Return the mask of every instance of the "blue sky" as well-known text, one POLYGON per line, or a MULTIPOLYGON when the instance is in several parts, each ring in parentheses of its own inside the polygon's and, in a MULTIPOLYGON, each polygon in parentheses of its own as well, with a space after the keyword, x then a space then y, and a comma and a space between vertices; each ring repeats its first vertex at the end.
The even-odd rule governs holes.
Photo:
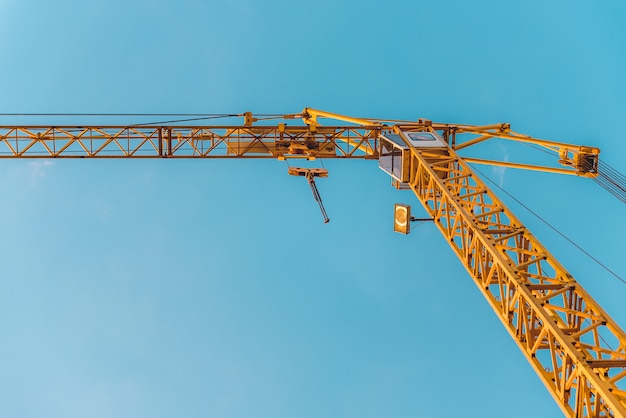
MULTIPOLYGON (((324 161, 331 177, 317 182, 332 222, 325 226, 305 180, 288 176, 286 163, 275 161, 49 161, 3 160, 0 166, 1 216, 0 331, 0 415, 8 417, 192 417, 559 417, 558 408, 432 224, 420 226, 409 237, 392 233, 392 209, 395 202, 409 203, 421 214, 415 197, 391 188, 389 178, 371 161, 324 161)), ((623 46, 626 7, 622 2, 530 1, 522 3, 441 1, 336 2, 240 1, 0 1, 1 112, 104 112, 295 113, 308 106, 351 115, 475 124, 510 122, 514 130, 539 137, 601 147, 603 160, 624 173, 626 144, 620 124, 626 113, 626 51, 623 46)), ((626 207, 587 179, 478 167, 623 277, 626 207)), ((625 287, 514 203, 501 197, 620 325, 626 326, 625 287)), ((540 158, 507 144, 493 144, 480 151, 499 158, 540 158)), ((53 118, 2 118, 0 124, 70 122, 53 118)), ((121 123, 133 121, 82 119, 74 123, 121 123)))

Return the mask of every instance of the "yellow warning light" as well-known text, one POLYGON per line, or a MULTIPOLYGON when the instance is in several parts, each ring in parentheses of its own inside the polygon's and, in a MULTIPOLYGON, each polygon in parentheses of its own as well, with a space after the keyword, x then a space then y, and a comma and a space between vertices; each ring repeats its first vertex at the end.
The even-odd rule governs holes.
POLYGON ((394 232, 398 232, 400 233, 407 234, 410 232, 411 212, 411 206, 402 204, 394 204, 394 232))

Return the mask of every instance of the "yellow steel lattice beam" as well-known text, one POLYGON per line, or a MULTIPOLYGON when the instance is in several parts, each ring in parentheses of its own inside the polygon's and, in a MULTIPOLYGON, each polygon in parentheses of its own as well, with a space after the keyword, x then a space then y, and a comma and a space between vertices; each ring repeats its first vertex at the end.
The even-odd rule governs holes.
POLYGON ((626 336, 621 329, 471 170, 467 163, 451 149, 434 151, 410 147, 410 186, 494 310, 565 414, 571 417, 626 417, 626 336))
POLYGON ((249 158, 376 158, 379 127, 343 126, 310 128, 306 126, 279 126, 175 126, 153 127, 126 126, 58 127, 26 126, 0 126, 0 158, 216 158, 244 157, 249 158))

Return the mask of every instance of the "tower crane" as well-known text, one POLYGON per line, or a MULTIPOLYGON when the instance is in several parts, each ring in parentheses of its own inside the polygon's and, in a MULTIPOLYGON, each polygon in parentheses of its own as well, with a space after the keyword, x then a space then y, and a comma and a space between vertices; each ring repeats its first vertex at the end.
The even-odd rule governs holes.
MULTIPOLYGON (((155 125, 109 126, 0 126, 0 158, 271 158, 281 160, 334 158, 377 160, 380 168, 390 175, 393 186, 413 192, 515 342, 567 417, 626 417, 626 335, 620 327, 489 188, 468 164, 487 164, 595 178, 599 178, 599 149, 539 139, 512 131, 508 124, 477 126, 433 122, 428 120, 398 121, 349 117, 306 107, 300 114, 281 115, 279 124, 245 112, 243 124, 206 126, 155 125), (552 165, 536 165, 462 157, 458 151, 494 138, 525 143, 553 152, 558 158, 552 165)), ((289 173, 306 177, 327 220, 313 177, 326 177, 326 170, 292 168, 289 173)), ((396 205, 395 230, 408 234, 411 218, 409 205, 396 205)))

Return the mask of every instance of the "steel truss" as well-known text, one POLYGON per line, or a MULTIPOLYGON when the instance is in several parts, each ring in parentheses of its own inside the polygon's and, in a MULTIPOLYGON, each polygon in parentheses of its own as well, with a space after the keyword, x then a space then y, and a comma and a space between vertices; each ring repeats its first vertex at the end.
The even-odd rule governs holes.
POLYGON ((541 379, 566 415, 570 417, 626 417, 626 335, 620 328, 489 189, 468 165, 468 161, 590 177, 597 176, 598 149, 541 140, 512 132, 507 124, 480 126, 437 124, 423 120, 415 122, 352 118, 307 108, 300 115, 304 126, 252 126, 253 116, 247 113, 244 126, 0 126, 0 158, 338 158, 377 158, 380 134, 413 130, 437 132, 448 142, 449 147, 432 149, 415 148, 408 143, 409 185, 541 379), (529 143, 547 149, 558 156, 561 168, 463 158, 456 151, 493 138, 529 143), (317 118, 327 118, 352 124, 348 126, 322 126, 317 118))
POLYGON ((216 158, 246 157, 251 158, 362 158, 377 155, 378 127, 367 127, 355 126, 310 128, 306 126, 280 126, 210 126, 198 127, 170 126, 155 127, 129 126, 54 127, 42 126, 0 126, 0 158, 216 158))
POLYGON ((453 149, 441 151, 411 148, 410 169, 410 186, 505 326, 565 414, 571 417, 626 417, 626 336, 622 330, 488 188, 453 149))

